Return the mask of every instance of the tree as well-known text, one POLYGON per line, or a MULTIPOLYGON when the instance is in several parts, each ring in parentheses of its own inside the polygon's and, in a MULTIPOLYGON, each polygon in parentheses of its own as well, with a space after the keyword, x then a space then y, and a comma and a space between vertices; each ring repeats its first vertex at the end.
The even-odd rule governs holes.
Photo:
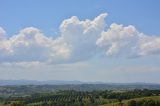
POLYGON ((137 104, 135 100, 131 100, 130 102, 129 100, 128 106, 136 106, 136 104, 137 104))

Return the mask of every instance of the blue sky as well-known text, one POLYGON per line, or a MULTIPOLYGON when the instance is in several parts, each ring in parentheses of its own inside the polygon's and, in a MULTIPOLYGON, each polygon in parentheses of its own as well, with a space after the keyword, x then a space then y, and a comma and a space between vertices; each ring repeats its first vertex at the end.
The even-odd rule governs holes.
POLYGON ((105 12, 109 13, 109 17, 107 19, 107 23, 110 24, 114 22, 120 23, 127 25, 131 25, 129 24, 136 26, 139 30, 148 34, 155 34, 159 35, 160 34, 160 30, 157 28, 160 26, 160 22, 159 20, 160 14, 158 11, 160 7, 159 8, 160 1, 158 0, 153 0, 155 1, 149 0, 136 0, 132 1, 126 0, 122 1, 112 0, 81 0, 77 1, 73 0, 66 1, 62 0, 53 0, 55 1, 50 0, 44 1, 34 0, 22 0, 24 1, 18 0, 11 1, 9 0, 1 0, 0 7, 0 22, 1 26, 3 26, 9 35, 14 34, 19 30, 26 27, 31 26, 37 27, 41 29, 46 33, 48 33, 52 35, 53 32, 58 32, 58 31, 59 26, 63 20, 72 16, 77 16, 81 19, 85 19, 87 18, 92 19, 96 16, 100 14, 105 12))
POLYGON ((160 78, 158 78, 160 67, 159 68, 160 60, 160 32, 159 28, 160 24, 160 6, 160 0, 125 0, 121 1, 115 0, 81 0, 77 1, 73 0, 31 0, 0 0, 0 40, 1 44, 0 49, 0 79, 22 79, 45 80, 70 80, 93 81, 116 82, 153 82, 160 83, 160 78), (94 37, 89 37, 92 33, 94 37), (89 22, 84 20, 90 20, 89 22), (1 35, 3 39, 1 41, 1 35))

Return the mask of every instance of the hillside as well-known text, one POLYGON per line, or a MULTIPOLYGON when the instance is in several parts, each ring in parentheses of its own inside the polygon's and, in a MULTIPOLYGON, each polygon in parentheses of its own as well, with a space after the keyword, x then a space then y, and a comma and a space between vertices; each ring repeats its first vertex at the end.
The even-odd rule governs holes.
MULTIPOLYGON (((144 97, 132 99, 127 100, 123 100, 122 102, 122 106, 135 106, 133 105, 132 105, 129 103, 133 101, 136 102, 134 101, 139 102, 147 102, 152 101, 153 103, 153 101, 157 103, 157 102, 160 103, 160 96, 151 96, 149 97, 144 97)), ((111 103, 102 105, 99 106, 121 106, 120 103, 121 102, 115 102, 111 103)), ((142 105, 145 106, 160 106, 158 105, 149 105, 145 104, 147 105, 142 105)), ((135 105, 138 106, 143 106, 141 105, 135 105)))
POLYGON ((21 88, 17 87, 14 86, 13 88, 17 91, 11 91, 13 90, 7 88, 3 88, 3 91, 5 91, 5 92, 1 92, 0 99, 0 106, 100 106, 98 105, 107 106, 119 106, 120 103, 124 105, 120 105, 122 106, 128 106, 128 101, 130 103, 138 103, 142 102, 147 103, 155 103, 155 102, 159 105, 129 105, 130 106, 160 106, 160 90, 150 90, 146 89, 140 90, 141 89, 129 90, 97 90, 87 91, 67 90, 62 90, 51 92, 53 91, 47 91, 47 88, 46 90, 44 85, 43 87, 44 91, 40 91, 34 92, 35 88, 33 91, 27 91, 27 89, 26 86, 22 86, 21 88), (26 89, 26 92, 23 91, 25 91, 26 89), (133 99, 136 98, 138 99, 133 99))

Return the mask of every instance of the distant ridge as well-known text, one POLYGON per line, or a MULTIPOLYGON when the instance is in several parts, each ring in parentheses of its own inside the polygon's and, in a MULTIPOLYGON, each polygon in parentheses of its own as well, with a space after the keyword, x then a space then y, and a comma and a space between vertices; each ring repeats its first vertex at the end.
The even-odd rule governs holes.
POLYGON ((44 81, 30 80, 5 80, 1 79, 0 82, 0 86, 11 85, 61 85, 76 84, 74 85, 79 84, 100 84, 115 85, 160 85, 160 84, 156 83, 146 83, 142 82, 128 83, 112 83, 98 82, 84 82, 75 80, 71 81, 57 80, 48 80, 44 81))
POLYGON ((84 82, 78 81, 68 81, 54 80, 43 81, 29 80, 0 80, 0 86, 11 85, 46 85, 44 84, 53 85, 58 85, 73 84, 81 84, 84 82))

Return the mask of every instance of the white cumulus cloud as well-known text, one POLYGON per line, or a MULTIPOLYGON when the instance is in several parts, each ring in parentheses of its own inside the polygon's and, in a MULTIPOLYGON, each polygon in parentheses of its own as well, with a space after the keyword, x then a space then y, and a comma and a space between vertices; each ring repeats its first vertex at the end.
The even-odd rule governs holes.
POLYGON ((106 23, 105 19, 108 13, 103 13, 96 17, 92 20, 87 19, 85 20, 80 20, 77 16, 73 16, 70 18, 63 21, 60 26, 60 35, 56 38, 49 37, 41 32, 39 29, 32 27, 25 28, 19 31, 19 33, 7 38, 4 28, 0 27, 0 63, 7 64, 24 64, 33 63, 37 64, 42 63, 49 63, 51 64, 75 62, 87 60, 98 54, 104 53, 107 56, 122 56, 126 57, 133 56, 160 55, 160 37, 156 36, 152 36, 146 35, 140 32, 132 25, 127 26, 119 25, 115 23, 111 24, 107 30, 106 23))
POLYGON ((31 27, 21 30, 17 35, 15 35, 1 42, 0 50, 2 51, 0 55, 0 62, 29 62, 38 61, 42 62, 57 61, 54 59, 64 59, 69 55, 69 51, 68 48, 64 42, 59 39, 54 40, 54 39, 47 37, 41 33, 41 32, 39 29, 31 27))
POLYGON ((69 45, 70 49, 70 57, 69 61, 74 61, 85 60, 95 55, 96 51, 96 40, 100 37, 101 33, 105 28, 106 24, 105 21, 105 17, 108 15, 105 13, 98 16, 93 20, 87 20, 81 21, 77 18, 79 17, 74 16, 69 19, 64 20, 61 25, 60 28, 61 33, 61 37, 64 41, 65 42, 69 45))
POLYGON ((139 56, 151 55, 155 54, 159 54, 160 52, 160 37, 156 36, 152 36, 146 35, 138 31, 135 27, 131 25, 127 26, 119 25, 114 23, 112 24, 111 24, 109 29, 107 31, 103 31, 100 38, 96 41, 97 46, 101 48, 102 52, 106 52, 104 53, 108 56, 122 56, 126 57, 139 56))
MULTIPOLYGON (((29 27, 21 30, 18 34, 14 35, 11 37, 0 42, 0 62, 3 63, 14 63, 19 64, 28 62, 31 63, 37 63, 41 62, 50 63, 59 63, 74 62, 79 61, 86 60, 90 58, 94 55, 95 55, 96 49, 96 41, 100 36, 101 32, 104 30, 105 26, 105 17, 108 15, 105 13, 96 17, 95 19, 91 20, 87 19, 83 21, 79 21, 78 17, 74 16, 68 19, 65 19, 60 26, 60 32, 61 32, 60 36, 54 39, 52 37, 48 37, 42 33, 39 29, 33 27, 29 27)), ((4 37, 5 32, 1 27, 0 33, 2 37, 3 35, 4 37)))

